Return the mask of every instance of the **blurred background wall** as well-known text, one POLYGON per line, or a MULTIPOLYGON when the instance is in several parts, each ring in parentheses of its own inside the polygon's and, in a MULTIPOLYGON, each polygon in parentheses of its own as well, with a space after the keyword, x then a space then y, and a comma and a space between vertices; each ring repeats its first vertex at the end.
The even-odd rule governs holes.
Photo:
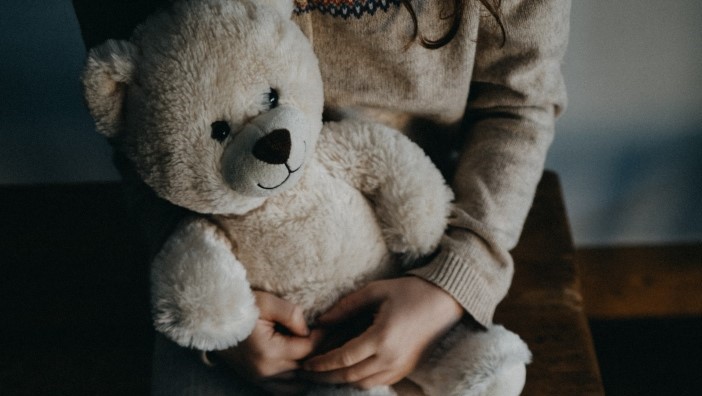
POLYGON ((563 68, 569 90, 570 106, 558 125, 558 134, 546 165, 561 174, 576 244, 649 243, 702 240, 702 2, 695 0, 618 0, 573 0, 571 20, 571 40, 563 68))
MULTIPOLYGON (((546 165, 561 175, 576 243, 580 246, 589 245, 698 241, 702 239, 702 24, 702 2, 695 0, 618 0, 573 0, 570 47, 563 68, 569 89, 570 106, 558 124, 558 133, 546 165)), ((85 54, 70 0, 3 0, 0 4, 0 145, 0 184, 64 183, 117 180, 118 176, 111 164, 109 147, 95 129, 83 105, 78 78, 85 54)))

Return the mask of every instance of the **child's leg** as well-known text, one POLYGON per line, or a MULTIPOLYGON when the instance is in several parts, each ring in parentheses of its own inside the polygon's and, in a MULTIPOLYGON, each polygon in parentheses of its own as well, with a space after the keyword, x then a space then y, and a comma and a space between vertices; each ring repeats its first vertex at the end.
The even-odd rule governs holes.
POLYGON ((200 361, 196 353, 190 350, 183 348, 168 340, 163 336, 157 333, 156 338, 152 363, 152 395, 157 396, 209 396, 242 395, 247 396, 261 395, 261 391, 235 375, 233 371, 224 366, 218 367, 209 367, 200 361))

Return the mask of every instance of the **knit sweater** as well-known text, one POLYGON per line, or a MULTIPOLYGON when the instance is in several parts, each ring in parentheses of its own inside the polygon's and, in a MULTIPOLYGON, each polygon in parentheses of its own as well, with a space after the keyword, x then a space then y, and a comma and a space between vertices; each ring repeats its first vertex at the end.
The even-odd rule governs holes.
MULTIPOLYGON (((427 150, 449 177, 456 195, 455 208, 438 254, 429 264, 410 272, 441 287, 453 296, 480 324, 489 325, 497 305, 506 294, 512 279, 513 262, 509 252, 516 244, 542 172, 547 150, 553 138, 555 118, 564 110, 566 98, 560 66, 568 38, 570 0, 502 0, 499 12, 507 33, 504 38, 497 22, 477 0, 466 0, 459 31, 449 45, 431 51, 412 41, 413 25, 409 12, 394 0, 298 0, 295 20, 312 42, 320 62, 330 118, 350 116, 368 118, 388 124, 405 132, 427 150)), ((450 27, 453 1, 412 1, 417 16, 419 33, 430 40, 443 36, 450 27)))

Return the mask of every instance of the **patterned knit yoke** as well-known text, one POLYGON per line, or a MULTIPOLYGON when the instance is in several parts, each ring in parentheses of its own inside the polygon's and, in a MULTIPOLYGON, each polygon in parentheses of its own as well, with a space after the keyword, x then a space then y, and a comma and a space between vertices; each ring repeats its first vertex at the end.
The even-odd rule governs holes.
POLYGON ((373 15, 378 9, 386 11, 392 6, 398 6, 402 2, 399 0, 295 0, 295 12, 299 14, 312 11, 316 11, 333 16, 339 16, 345 19, 352 15, 359 18, 366 13, 373 15))

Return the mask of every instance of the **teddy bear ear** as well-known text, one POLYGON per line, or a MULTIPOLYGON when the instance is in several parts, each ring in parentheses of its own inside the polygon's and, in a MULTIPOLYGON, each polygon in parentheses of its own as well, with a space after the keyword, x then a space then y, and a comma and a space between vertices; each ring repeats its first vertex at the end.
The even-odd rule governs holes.
POLYGON ((132 80, 135 73, 138 50, 136 46, 128 41, 108 40, 107 42, 90 50, 82 78, 86 102, 89 110, 96 123, 97 130, 109 138, 117 135, 121 129, 124 102, 127 86, 132 80))
POLYGON ((263 0, 262 3, 267 4, 278 11, 283 17, 287 19, 291 18, 294 8, 295 2, 291 0, 263 0))

